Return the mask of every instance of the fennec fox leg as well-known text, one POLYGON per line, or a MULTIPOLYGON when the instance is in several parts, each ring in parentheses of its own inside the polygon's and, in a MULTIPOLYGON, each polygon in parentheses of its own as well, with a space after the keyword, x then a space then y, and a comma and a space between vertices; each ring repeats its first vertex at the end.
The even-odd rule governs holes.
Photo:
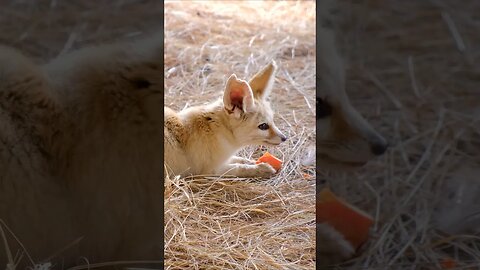
POLYGON ((233 156, 230 160, 230 164, 250 164, 252 165, 257 163, 253 160, 248 159, 246 158, 235 156, 233 156))
POLYGON ((317 248, 317 260, 321 266, 325 266, 343 261, 353 256, 355 252, 353 248, 345 239, 342 235, 333 228, 327 224, 323 223, 317 223, 316 226, 317 248))
POLYGON ((266 163, 254 164, 238 164, 230 163, 222 166, 218 173, 228 175, 233 175, 237 177, 253 178, 254 177, 267 178, 275 174, 276 170, 270 165, 266 163))

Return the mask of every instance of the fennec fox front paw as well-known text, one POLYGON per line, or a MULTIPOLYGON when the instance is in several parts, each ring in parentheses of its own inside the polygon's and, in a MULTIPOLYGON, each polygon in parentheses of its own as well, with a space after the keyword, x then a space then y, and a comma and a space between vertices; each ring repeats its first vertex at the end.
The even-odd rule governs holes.
POLYGON ((232 164, 227 164, 222 167, 221 171, 218 171, 220 174, 231 175, 238 177, 252 178, 256 178, 258 177, 262 178, 266 178, 270 177, 276 173, 276 170, 270 165, 266 163, 254 164, 243 164, 236 163, 232 164))
POLYGON ((235 156, 234 156, 230 159, 230 163, 245 164, 255 165, 257 163, 253 160, 241 157, 235 156))
POLYGON ((261 163, 259 164, 253 165, 256 166, 258 174, 258 177, 265 178, 267 178, 273 176, 276 172, 276 171, 270 164, 266 163, 261 163))
POLYGON ((323 266, 339 263, 350 258, 354 255, 355 251, 351 244, 337 231, 332 227, 327 224, 323 223, 317 223, 316 227, 317 233, 317 259, 320 265, 323 266))

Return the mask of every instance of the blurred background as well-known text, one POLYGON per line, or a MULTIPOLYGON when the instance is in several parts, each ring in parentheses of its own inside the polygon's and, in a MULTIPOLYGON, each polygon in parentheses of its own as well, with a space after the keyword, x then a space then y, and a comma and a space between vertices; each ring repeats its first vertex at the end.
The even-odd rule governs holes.
POLYGON ((80 0, 65 1, 57 0, 1 0, 0 5, 0 43, 9 45, 40 61, 47 60, 76 48, 91 44, 133 39, 149 33, 162 30, 163 23, 161 19, 162 8, 162 1, 117 0, 119 1, 103 0, 96 1, 88 0, 84 1, 80 0))
POLYGON ((479 60, 480 54, 480 1, 444 1, 440 0, 424 1, 346 1, 338 1, 334 26, 337 31, 338 44, 347 62, 347 91, 353 104, 392 145, 386 155, 371 162, 361 170, 355 172, 319 175, 337 193, 376 218, 372 237, 364 252, 352 261, 337 267, 344 269, 452 269, 478 269, 480 254, 479 230, 480 226, 480 88, 479 60))

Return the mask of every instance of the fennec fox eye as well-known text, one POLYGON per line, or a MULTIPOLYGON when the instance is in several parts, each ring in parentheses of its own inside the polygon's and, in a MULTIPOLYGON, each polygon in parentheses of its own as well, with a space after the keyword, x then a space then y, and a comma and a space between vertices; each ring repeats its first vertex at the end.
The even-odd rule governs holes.
POLYGON ((267 123, 263 123, 261 124, 257 127, 261 130, 268 130, 269 129, 269 125, 267 123))
POLYGON ((332 114, 332 109, 329 103, 323 99, 317 97, 316 102, 316 119, 326 118, 332 114))

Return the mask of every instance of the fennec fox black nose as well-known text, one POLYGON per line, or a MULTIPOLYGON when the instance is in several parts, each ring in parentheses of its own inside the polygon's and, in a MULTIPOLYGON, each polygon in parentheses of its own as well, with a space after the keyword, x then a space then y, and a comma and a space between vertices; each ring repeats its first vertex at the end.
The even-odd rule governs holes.
POLYGON ((281 137, 281 141, 283 142, 287 140, 287 137, 283 135, 281 137))
POLYGON ((387 142, 379 142, 381 143, 377 143, 371 144, 371 150, 373 154, 378 155, 382 155, 387 150, 388 146, 389 146, 387 142))

